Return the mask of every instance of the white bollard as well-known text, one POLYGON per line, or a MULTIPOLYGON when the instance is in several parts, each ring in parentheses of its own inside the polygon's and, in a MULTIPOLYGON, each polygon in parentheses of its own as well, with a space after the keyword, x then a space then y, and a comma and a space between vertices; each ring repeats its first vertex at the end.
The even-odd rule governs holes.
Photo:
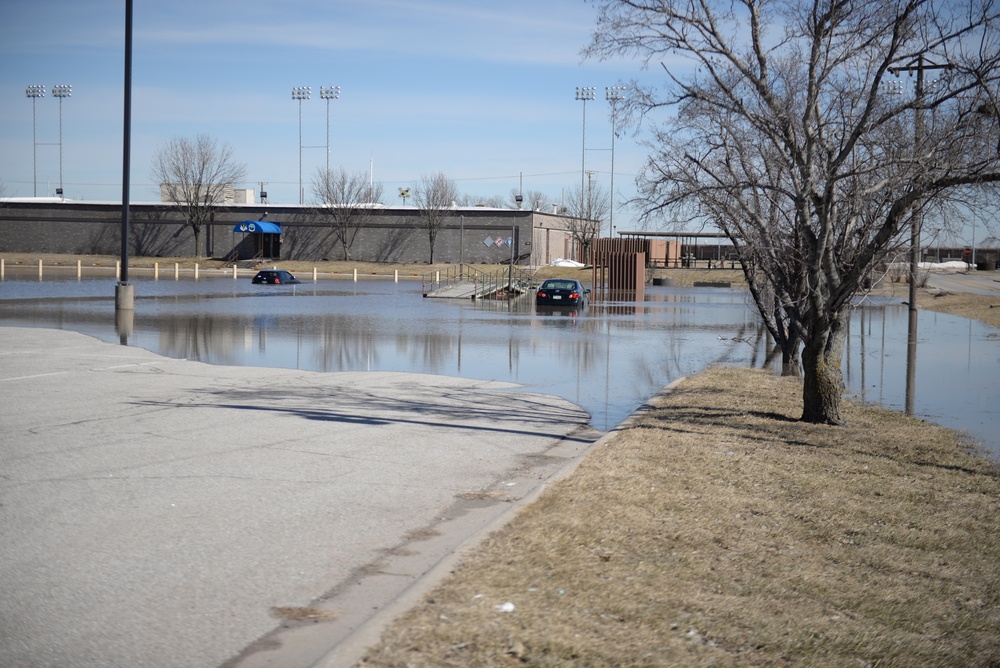
POLYGON ((82 278, 82 261, 78 259, 77 262, 77 276, 78 280, 82 278))
POLYGON ((236 280, 237 278, 237 267, 234 263, 233 270, 233 279, 236 280))
POLYGON ((174 266, 174 274, 175 280, 179 280, 179 263, 175 263, 174 266))
POLYGON ((353 278, 354 282, 357 282, 357 268, 355 267, 353 271, 353 278))
POLYGON ((120 279, 121 273, 121 261, 119 260, 117 261, 116 262, 116 279, 120 279))
POLYGON ((435 278, 435 283, 440 283, 440 271, 436 271, 435 278))
POLYGON ((199 276, 199 265, 195 263, 194 268, 194 276, 195 280, 198 280, 199 276))
POLYGON ((43 274, 43 265, 42 260, 38 260, 38 278, 42 280, 43 274))
POLYGON ((154 280, 158 280, 159 270, 159 266, 158 262, 154 262, 154 280))
POLYGON ((5 278, 5 260, 2 258, 0 258, 0 280, 4 280, 5 278))
POLYGON ((398 276, 399 272, 397 268, 395 271, 394 269, 394 282, 397 283, 398 283, 399 278, 398 276))
POLYGON ((317 282, 317 269, 315 266, 313 269, 313 281, 314 283, 317 282))

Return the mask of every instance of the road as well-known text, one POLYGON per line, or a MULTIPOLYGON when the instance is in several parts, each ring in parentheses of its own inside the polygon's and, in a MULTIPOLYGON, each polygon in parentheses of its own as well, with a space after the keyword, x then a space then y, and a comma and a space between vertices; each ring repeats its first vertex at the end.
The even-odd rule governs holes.
POLYGON ((563 399, 516 390, 512 384, 405 373, 318 373, 293 370, 219 366, 166 358, 142 349, 111 344, 64 330, 1 328, 0 383, 4 397, 0 417, 0 666, 112 667, 310 666, 329 654, 330 648, 362 627, 385 606, 418 584, 425 575, 567 464, 580 458, 593 441, 586 413, 563 399))
POLYGON ((929 287, 957 293, 964 292, 978 294, 1000 294, 1000 272, 993 271, 985 272, 953 273, 945 273, 933 272, 929 274, 927 283, 929 287))

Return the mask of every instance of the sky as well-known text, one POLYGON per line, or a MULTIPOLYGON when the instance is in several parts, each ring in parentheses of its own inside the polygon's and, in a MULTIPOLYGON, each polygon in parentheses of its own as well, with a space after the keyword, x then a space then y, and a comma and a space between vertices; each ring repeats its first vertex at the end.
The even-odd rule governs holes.
MULTIPOLYGON (((326 165, 327 120, 329 116, 329 166, 367 174, 383 184, 385 204, 400 205, 399 187, 415 187, 423 176, 440 172, 456 182, 460 193, 474 197, 507 196, 512 189, 539 190, 556 202, 581 185, 584 165, 595 181, 610 191, 614 142, 615 230, 635 229, 636 213, 623 204, 635 193, 634 180, 646 157, 637 135, 623 127, 614 141, 605 88, 651 77, 635 61, 601 62, 582 58, 595 24, 596 8, 584 0, 286 0, 280 3, 257 0, 134 0, 130 201, 157 201, 151 166, 154 154, 172 138, 205 135, 231 146, 235 160, 246 165, 247 182, 237 187, 267 190, 269 204, 295 204, 299 202, 300 112, 301 108, 302 185, 309 203, 314 172, 326 165), (320 87, 341 86, 339 100, 321 100, 320 87), (595 86, 594 101, 577 101, 576 87, 595 86), (311 86, 311 100, 292 100, 292 88, 311 86)), ((0 192, 10 197, 54 196, 60 180, 60 105, 62 121, 62 183, 67 199, 121 202, 125 0, 4 0, 0 7, 0 192), (50 93, 55 84, 72 84, 72 97, 59 100, 50 93), (45 86, 46 96, 32 100, 24 92, 32 83, 45 86)))

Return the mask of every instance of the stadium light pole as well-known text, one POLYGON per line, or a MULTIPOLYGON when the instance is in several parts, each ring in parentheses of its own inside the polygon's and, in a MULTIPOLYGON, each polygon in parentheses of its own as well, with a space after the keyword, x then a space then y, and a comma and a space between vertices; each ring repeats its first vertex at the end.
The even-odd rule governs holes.
POLYGON ((614 160, 615 156, 616 124, 617 103, 624 99, 623 94, 625 90, 625 86, 612 86, 606 88, 606 99, 610 102, 612 110, 612 127, 611 150, 610 200, 609 227, 610 234, 612 238, 614 234, 614 205, 615 201, 614 182, 614 160))
POLYGON ((33 169, 34 187, 33 196, 37 197, 37 149, 36 118, 36 99, 44 97, 45 93, 45 86, 41 85, 29 85, 26 89, 26 96, 32 100, 33 132, 33 169))
POLYGON ((298 101, 299 111, 299 193, 300 205, 304 203, 304 193, 302 183, 302 151, 303 147, 302 142, 302 101, 307 100, 311 98, 311 87, 307 86, 292 87, 292 99, 298 101))
POLYGON ((59 99, 59 187, 57 191, 58 196, 63 197, 64 193, 63 184, 63 133, 62 110, 62 103, 64 98, 72 97, 72 85, 67 84, 53 85, 52 95, 59 99))
POLYGON ((330 142, 330 101, 339 99, 340 95, 340 86, 331 86, 326 88, 320 86, 320 97, 326 101, 326 168, 328 174, 329 172, 330 142))
POLYGON ((584 197, 586 170, 585 166, 586 148, 585 135, 586 137, 586 102, 595 100, 596 87, 577 87, 575 99, 583 102, 582 139, 583 144, 582 151, 581 178, 581 197, 584 197))

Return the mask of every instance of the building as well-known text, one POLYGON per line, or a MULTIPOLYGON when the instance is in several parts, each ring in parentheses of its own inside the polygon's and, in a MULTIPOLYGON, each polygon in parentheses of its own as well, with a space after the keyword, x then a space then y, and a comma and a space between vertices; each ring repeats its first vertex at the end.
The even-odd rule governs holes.
MULTIPOLYGON (((313 206, 227 203, 213 208, 212 222, 203 226, 200 235, 201 249, 195 249, 193 229, 186 224, 179 209, 168 203, 132 203, 129 207, 129 253, 134 256, 160 257, 171 256, 209 257, 222 260, 261 256, 295 260, 343 260, 343 248, 337 244, 333 230, 313 206), (266 222, 272 224, 251 232, 244 222, 266 222), (277 234, 277 239, 256 237, 265 234, 277 234)), ((578 260, 570 229, 573 218, 559 213, 479 207, 454 207, 448 211, 434 244, 434 262, 508 263, 512 256, 518 264, 543 265, 560 258, 578 260)), ((119 254, 121 249, 121 203, 89 202, 44 198, 10 198, 0 200, 0 253, 119 254)), ((356 232, 350 246, 350 260, 379 262, 427 262, 430 257, 429 235, 417 207, 375 205, 372 214, 356 232)))

